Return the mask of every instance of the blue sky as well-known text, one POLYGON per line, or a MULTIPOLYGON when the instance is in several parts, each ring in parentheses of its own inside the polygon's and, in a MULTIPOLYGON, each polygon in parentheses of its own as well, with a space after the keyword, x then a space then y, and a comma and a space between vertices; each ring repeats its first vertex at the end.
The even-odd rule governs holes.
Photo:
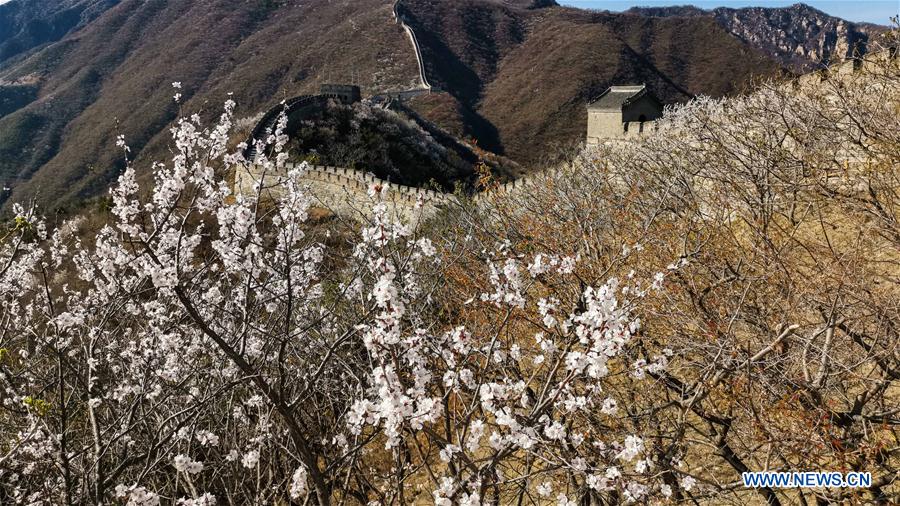
MULTIPOLYGON (((900 0, 805 0, 804 3, 832 15, 853 21, 866 21, 890 26, 890 18, 897 15, 900 10, 900 0)), ((790 0, 786 1, 774 0, 741 1, 735 0, 683 0, 679 1, 647 0, 630 1, 626 0, 556 0, 561 4, 584 8, 618 11, 624 10, 634 6, 659 6, 682 5, 688 4, 707 9, 723 6, 728 7, 738 7, 755 6, 772 7, 787 6, 798 2, 800 0, 790 0)))

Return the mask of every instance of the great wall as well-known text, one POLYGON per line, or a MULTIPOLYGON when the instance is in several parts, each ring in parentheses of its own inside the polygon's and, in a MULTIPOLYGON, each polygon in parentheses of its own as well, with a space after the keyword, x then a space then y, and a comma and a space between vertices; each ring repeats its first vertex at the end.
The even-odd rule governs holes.
POLYGON ((273 130, 277 122, 279 116, 282 112, 293 113, 307 107, 318 106, 324 105, 330 97, 326 94, 318 95, 306 95, 295 97, 275 107, 269 109, 256 124, 250 134, 245 153, 245 158, 249 160, 255 160, 257 152, 256 140, 264 140, 264 135, 267 130, 273 130))
MULTIPOLYGON (((398 218, 415 221, 433 216, 439 208, 456 200, 455 196, 426 189, 410 187, 382 180, 364 171, 346 168, 312 165, 303 174, 302 179, 319 206, 330 210, 336 214, 370 216, 375 202, 369 195, 369 190, 374 187, 386 189, 384 200, 388 205, 389 213, 398 218)), ((303 119, 304 113, 326 106, 329 100, 337 100, 346 104, 351 104, 360 100, 359 88, 355 86, 327 85, 322 86, 319 94, 295 97, 269 109, 252 129, 244 155, 247 160, 256 161, 258 153, 255 141, 267 137, 266 133, 273 131, 281 114, 286 114, 289 122, 303 119)), ((392 9, 394 19, 405 32, 412 45, 417 64, 419 86, 413 89, 383 92, 372 97, 373 101, 389 104, 393 101, 402 102, 420 95, 431 93, 433 89, 427 78, 425 64, 420 45, 413 29, 408 25, 402 12, 401 0, 395 0, 392 9)), ((260 192, 270 196, 277 194, 281 178, 289 171, 296 168, 298 164, 288 163, 276 174, 265 174, 262 164, 252 163, 248 170, 235 174, 235 192, 241 194, 260 192)), ((516 183, 511 183, 509 188, 514 188, 516 183)))
MULTIPOLYGON (((318 95, 303 95, 292 98, 269 109, 257 123, 251 131, 245 157, 251 160, 256 157, 256 144, 251 141, 261 139, 266 130, 274 128, 280 113, 285 112, 289 117, 301 114, 305 109, 322 107, 331 99, 339 100, 345 103, 352 103, 360 99, 358 87, 341 85, 323 85, 318 95)), ((394 91, 387 91, 372 97, 373 100, 387 102, 394 100, 401 102, 425 94, 429 94, 434 90, 427 78, 424 60, 419 43, 414 31, 407 23, 402 12, 401 0, 395 0, 392 6, 392 14, 395 21, 403 29, 410 41, 416 59, 419 84, 416 88, 394 91)))
POLYGON ((405 18, 400 11, 401 7, 401 0, 395 0, 393 7, 393 15, 396 22, 399 23, 406 33, 412 44, 417 62, 420 84, 420 89, 426 92, 431 91, 432 87, 427 79, 424 60, 419 43, 414 31, 406 22, 405 18))
MULTIPOLYGON (((359 170, 327 166, 309 166, 301 175, 301 180, 306 186, 315 206, 326 209, 337 215, 371 217, 376 201, 368 194, 371 189, 384 189, 383 200, 387 205, 391 217, 415 223, 432 218, 440 208, 457 201, 455 196, 427 189, 411 187, 385 181, 359 170)), ((264 173, 262 166, 252 164, 248 170, 242 171, 235 175, 235 191, 240 194, 258 194, 264 197, 277 196, 281 191, 281 181, 288 171, 298 168, 299 164, 288 163, 276 173, 264 173)))
MULTIPOLYGON (((413 224, 419 223, 433 217, 440 210, 460 203, 456 195, 423 188, 411 187, 386 181, 360 170, 328 166, 310 165, 300 174, 300 181, 307 187, 307 191, 314 201, 314 206, 328 210, 336 215, 368 218, 372 216, 375 204, 379 201, 370 196, 370 189, 384 190, 381 199, 387 206, 389 215, 413 224)), ((258 195, 264 198, 277 197, 283 190, 283 179, 289 171, 300 168, 301 164, 288 162, 281 169, 267 172, 263 165, 254 164, 235 174, 235 193, 243 195, 258 195)), ((494 186, 490 191, 475 194, 472 199, 477 203, 486 203, 497 197, 506 196, 535 187, 539 182, 556 173, 557 169, 549 169, 533 176, 494 186)))
MULTIPOLYGON (((401 185, 380 179, 362 170, 338 167, 311 165, 302 173, 301 179, 318 206, 329 210, 337 215, 371 217, 376 201, 369 195, 372 188, 383 190, 381 200, 387 204, 389 214, 412 223, 417 223, 432 217, 441 209, 458 203, 458 198, 452 194, 401 185)), ((252 140, 264 138, 266 133, 273 130, 280 114, 287 114, 289 121, 300 119, 308 111, 327 105, 329 99, 351 104, 361 99, 359 87, 342 85, 323 85, 320 94, 299 96, 276 106, 267 111, 252 130, 245 156, 252 162, 247 169, 235 175, 235 193, 242 194, 277 195, 284 176, 299 164, 287 163, 276 173, 266 173, 264 166, 256 163, 256 148, 252 140)), ((865 69, 871 64, 869 59, 851 59, 790 80, 784 85, 803 88, 814 87, 824 80, 833 78, 840 79, 865 69)), ((477 203, 484 203, 533 188, 558 175, 559 169, 548 169, 529 176, 492 187, 490 191, 477 193, 471 197, 477 203)), ((415 50, 419 68, 421 88, 377 95, 372 99, 381 101, 402 100, 432 89, 426 78, 424 64, 416 37, 399 12, 400 0, 394 2, 394 17, 408 34, 415 50)), ((611 144, 634 143, 649 134, 660 130, 657 121, 624 121, 624 116, 620 124, 614 125, 603 141, 611 144)), ((898 51, 894 48, 875 56, 897 62, 898 51)), ((590 122, 586 145, 597 145, 597 140, 590 138, 590 122)))

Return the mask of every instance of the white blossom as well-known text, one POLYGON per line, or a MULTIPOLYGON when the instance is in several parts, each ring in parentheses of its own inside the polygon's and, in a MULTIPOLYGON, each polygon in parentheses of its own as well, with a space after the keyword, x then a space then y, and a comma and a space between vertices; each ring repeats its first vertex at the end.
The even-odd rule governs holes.
POLYGON ((308 473, 305 467, 302 465, 296 469, 292 476, 289 494, 292 499, 297 500, 304 498, 308 495, 307 480, 308 473))
POLYGON ((259 451, 254 449, 249 451, 245 452, 241 458, 241 463, 243 467, 251 469, 257 466, 259 461, 260 455, 259 451))
POLYGON ((179 454, 173 458, 173 465, 178 471, 190 474, 199 474, 203 469, 203 463, 192 460, 191 458, 183 454, 179 454))

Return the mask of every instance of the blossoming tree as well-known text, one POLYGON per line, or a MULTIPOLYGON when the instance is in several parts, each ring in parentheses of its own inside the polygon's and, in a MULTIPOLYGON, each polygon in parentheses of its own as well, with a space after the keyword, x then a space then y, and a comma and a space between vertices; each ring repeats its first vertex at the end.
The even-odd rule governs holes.
MULTIPOLYGON (((227 149, 234 104, 228 101, 218 124, 206 130, 197 115, 182 119, 173 130, 174 157, 152 167, 153 186, 144 189, 130 161, 112 191, 109 223, 85 238, 74 221, 51 229, 32 208, 17 207, 15 222, 2 243, 0 281, 2 410, 0 424, 7 443, 0 447, 0 493, 14 503, 126 503, 130 505, 299 502, 408 502, 424 496, 440 504, 495 502, 528 495, 568 504, 586 489, 638 499, 673 490, 654 473, 654 462, 641 436, 620 431, 596 432, 595 417, 614 417, 621 402, 603 388, 611 374, 626 374, 628 349, 640 323, 633 312, 640 299, 660 286, 632 279, 610 280, 577 289, 578 258, 573 254, 517 252, 501 242, 474 252, 474 237, 440 238, 391 220, 384 201, 358 232, 309 220, 310 198, 302 182, 304 166, 285 173, 285 118, 260 142, 258 163, 280 180, 284 192, 233 195, 227 178, 250 163, 227 149), (447 270, 471 263, 487 282, 464 298, 448 299, 447 270)), ((635 362, 632 375, 642 378, 645 368, 665 367, 662 354, 653 363, 635 362)), ((382 188, 372 187, 371 197, 380 202, 382 188)), ((118 142, 127 161, 129 150, 122 137, 118 142)))

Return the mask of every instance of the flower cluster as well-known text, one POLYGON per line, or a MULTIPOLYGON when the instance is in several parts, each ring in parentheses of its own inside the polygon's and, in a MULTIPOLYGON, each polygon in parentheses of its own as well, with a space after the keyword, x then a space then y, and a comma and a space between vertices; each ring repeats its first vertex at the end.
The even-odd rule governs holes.
MULTIPOLYGON (((437 504, 481 504, 487 496, 520 487, 567 504, 579 496, 557 483, 567 474, 590 490, 642 500, 663 491, 655 459, 642 435, 600 431, 601 424, 613 423, 627 401, 610 386, 611 373, 633 365, 635 382, 665 370, 672 354, 659 354, 637 363, 631 348, 641 324, 634 311, 649 289, 613 279, 582 288, 578 281, 581 257, 577 252, 523 254, 507 242, 480 251, 415 227, 391 213, 383 187, 371 188, 372 212, 359 228, 324 225, 309 219, 315 201, 304 182, 306 165, 285 171, 288 119, 283 115, 257 144, 255 163, 273 176, 283 191, 233 194, 226 178, 249 169, 241 154, 227 151, 235 103, 228 101, 218 124, 207 129, 197 115, 180 119, 172 130, 173 160, 153 165, 153 186, 144 189, 130 160, 111 191, 110 223, 87 235, 76 221, 52 231, 33 212, 18 205, 13 230, 0 248, 0 312, 10 328, 0 339, 1 402, 16 426, 0 456, 0 476, 17 504, 42 498, 64 502, 213 505, 223 487, 243 502, 273 503, 310 500, 327 505, 335 493, 360 498, 401 493, 406 483, 434 477, 429 495, 437 504), (459 297, 448 276, 463 263, 484 277, 459 297)), ((128 147, 122 137, 116 141, 127 157, 128 147)))

